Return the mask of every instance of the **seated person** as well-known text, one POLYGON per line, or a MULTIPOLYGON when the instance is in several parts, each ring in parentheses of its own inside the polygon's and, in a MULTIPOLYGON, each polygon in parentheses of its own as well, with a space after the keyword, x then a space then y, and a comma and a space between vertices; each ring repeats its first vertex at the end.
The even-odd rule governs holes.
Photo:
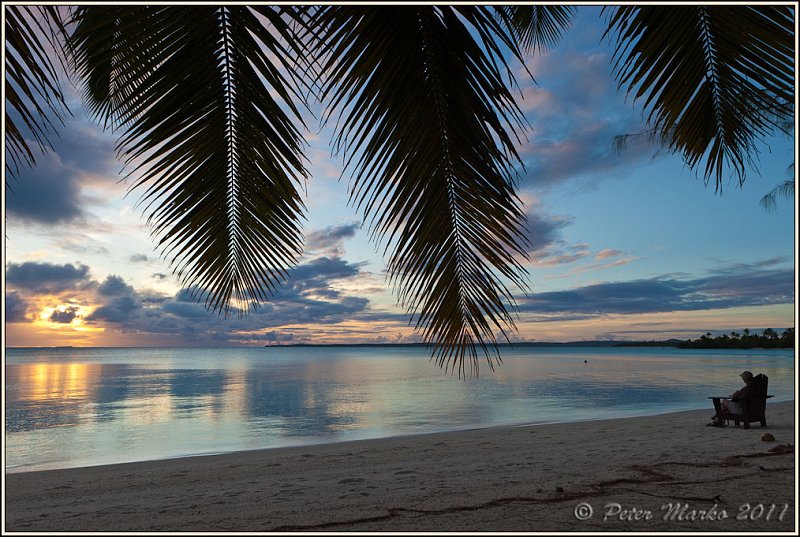
POLYGON ((745 397, 751 394, 752 390, 752 382, 754 377, 751 371, 745 371, 739 375, 745 384, 745 386, 731 394, 731 399, 714 400, 716 414, 712 418, 717 426, 722 426, 726 418, 732 414, 736 415, 742 412, 741 406, 735 401, 731 400, 745 397))

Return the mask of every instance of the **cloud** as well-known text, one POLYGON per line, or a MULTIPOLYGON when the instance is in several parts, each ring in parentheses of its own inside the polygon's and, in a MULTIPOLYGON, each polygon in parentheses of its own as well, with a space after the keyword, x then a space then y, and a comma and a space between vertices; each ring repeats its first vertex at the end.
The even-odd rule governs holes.
MULTIPOLYGON (((615 135, 644 131, 641 115, 630 106, 625 106, 611 74, 610 48, 596 44, 593 50, 570 48, 569 41, 528 63, 538 84, 530 82, 523 87, 520 105, 533 127, 528 143, 518 148, 527 168, 523 185, 536 188, 549 187, 570 179, 609 176, 618 170, 630 169, 632 165, 644 163, 651 158, 654 148, 634 147, 620 153, 614 151, 612 142, 615 135)), ((596 14, 576 18, 576 26, 570 32, 596 35, 595 43, 599 43, 602 31, 596 23, 596 14)))
MULTIPOLYGON (((553 267, 577 263, 593 256, 597 261, 602 261, 624 254, 620 250, 604 249, 593 254, 588 243, 583 242, 570 244, 563 237, 563 230, 573 223, 574 218, 566 215, 556 215, 548 214, 542 207, 538 199, 528 193, 525 201, 528 207, 526 213, 528 224, 528 237, 531 247, 528 251, 533 265, 542 268, 553 267)), ((610 268, 626 264, 636 259, 634 256, 607 263, 600 263, 584 267, 574 268, 568 273, 562 273, 564 276, 585 270, 610 268)))
POLYGON ((718 261, 723 267, 717 270, 719 274, 736 274, 754 271, 760 269, 775 266, 787 262, 789 258, 781 256, 771 258, 751 263, 738 263, 728 264, 723 260, 718 261))
POLYGON ((278 343, 279 342, 290 342, 294 340, 294 336, 291 332, 283 331, 269 331, 262 334, 255 335, 255 339, 258 339, 270 342, 278 343))
POLYGON ((58 310, 54 310, 48 319, 51 322, 55 323, 68 324, 72 322, 77 316, 77 313, 81 310, 76 307, 71 306, 64 309, 58 310))
POLYGON ((54 241, 59 248, 81 254, 92 254, 107 255, 111 252, 104 246, 97 244, 97 241, 85 235, 75 234, 70 231, 70 236, 57 236, 60 234, 53 234, 54 241))
POLYGON ((721 301, 729 302, 735 305, 756 305, 778 303, 790 303, 794 301, 794 269, 784 269, 741 271, 735 272, 723 269, 708 277, 697 281, 701 291, 721 301))
POLYGON ((48 293, 57 293, 74 289, 83 289, 92 283, 89 277, 89 267, 81 264, 77 265, 68 264, 58 265, 48 263, 27 262, 20 264, 12 263, 7 266, 6 273, 6 283, 13 288, 28 290, 39 294, 48 293))
MULTIPOLYGON (((368 337, 383 324, 406 325, 409 316, 400 312, 372 309, 369 299, 347 290, 366 276, 359 265, 337 258, 322 257, 298 266, 285 286, 265 304, 241 317, 235 311, 227 318, 209 311, 192 297, 192 289, 184 289, 172 295, 146 289, 135 289, 116 274, 99 281, 91 279, 86 265, 50 265, 42 262, 8 266, 9 284, 33 292, 26 296, 12 288, 6 295, 6 314, 9 323, 26 322, 36 293, 70 292, 77 302, 69 302, 48 316, 51 322, 68 324, 81 315, 77 304, 95 306, 94 312, 82 318, 85 325, 105 327, 105 334, 134 334, 141 344, 168 339, 173 344, 193 345, 210 344, 238 344, 262 341, 289 341, 289 334, 306 341, 308 336, 297 333, 296 327, 329 325, 343 336, 368 337), (355 323, 361 327, 350 327, 346 321, 355 323)), ((794 301, 793 269, 779 269, 777 261, 725 265, 700 277, 675 273, 648 279, 600 283, 555 292, 539 293, 517 300, 524 321, 547 322, 598 318, 607 315, 701 310, 789 303, 794 301)), ((620 261, 607 253, 603 257, 614 262, 620 261)), ((576 248, 588 249, 586 244, 577 244, 576 248)), ((202 298, 204 293, 198 288, 196 296, 202 298)))
POLYGON ((61 136, 53 140, 53 150, 38 157, 34 167, 21 169, 18 178, 10 182, 11 191, 6 199, 6 210, 10 221, 52 226, 84 221, 87 215, 83 207, 87 200, 82 191, 84 184, 95 176, 108 177, 108 183, 113 184, 116 163, 112 136, 98 131, 88 119, 76 117, 69 120, 61 130, 61 136))
POLYGON ((114 323, 122 323, 131 319, 136 311, 142 306, 140 300, 135 296, 121 296, 113 298, 105 305, 98 308, 89 316, 87 320, 94 321, 99 320, 114 323))
POLYGON ((146 255, 142 254, 133 254, 129 259, 132 263, 146 262, 148 261, 148 257, 146 255))
POLYGON ((792 269, 760 270, 749 272, 731 272, 727 268, 718 270, 706 277, 690 279, 678 279, 670 276, 621 282, 600 283, 563 291, 541 293, 519 300, 520 312, 540 314, 572 314, 596 316, 610 314, 631 314, 678 311, 688 311, 792 303, 794 299, 794 274, 792 269))
POLYGON ((99 285, 98 290, 99 294, 105 296, 112 296, 129 295, 133 293, 133 287, 125 283, 123 279, 118 276, 112 275, 107 277, 103 283, 99 285))
POLYGON ((150 276, 154 279, 156 279, 162 281, 168 278, 168 275, 164 273, 154 273, 150 276))
POLYGON ((538 203, 534 200, 527 211, 528 227, 528 237, 532 246, 528 252, 534 265, 540 267, 550 267, 573 263, 577 262, 590 256, 589 244, 585 243, 568 244, 562 237, 562 230, 572 224, 574 219, 569 216, 548 214, 542 210, 538 203))
POLYGON ((356 277, 361 273, 360 265, 350 263, 340 258, 322 257, 300 265, 292 272, 290 280, 267 302, 241 317, 238 310, 233 309, 227 318, 206 309, 204 302, 207 293, 198 288, 185 288, 170 296, 152 291, 134 289, 118 276, 110 276, 96 286, 96 296, 101 305, 84 320, 90 324, 101 324, 114 331, 140 334, 143 340, 157 334, 168 334, 188 344, 197 344, 200 340, 217 344, 232 343, 242 340, 237 334, 241 332, 253 333, 262 330, 295 324, 329 324, 349 320, 369 310, 369 300, 363 297, 351 296, 333 287, 334 282, 356 277))
MULTIPOLYGON (((602 260, 598 263, 574 267, 565 275, 573 275, 588 271, 594 271, 607 269, 626 265, 640 258, 633 256, 629 256, 609 262, 605 262, 602 260)), ((596 254, 595 259, 601 259, 596 254)))
POLYGON ((136 311, 144 306, 142 298, 133 287, 125 283, 121 277, 114 275, 110 275, 101 283, 97 287, 97 299, 102 303, 92 314, 87 317, 87 321, 104 321, 112 323, 120 323, 132 319, 136 311))
POLYGON ((58 155, 51 152, 39 157, 34 168, 28 169, 20 173, 19 180, 11 182, 11 190, 6 198, 6 211, 10 220, 19 220, 23 222, 54 225, 80 219, 85 216, 80 197, 80 187, 75 174, 65 172, 65 167, 58 155))
POLYGON ((530 206, 527 211, 528 225, 528 237, 532 246, 529 251, 533 264, 538 267, 552 267, 580 262, 593 256, 595 260, 602 262, 572 269, 567 275, 594 269, 606 269, 624 265, 634 261, 637 257, 631 256, 609 262, 605 261, 620 256, 625 252, 609 248, 601 250, 593 254, 588 243, 581 243, 569 244, 562 237, 562 230, 572 224, 574 220, 571 216, 557 215, 551 215, 544 212, 537 201, 534 199, 528 202, 530 206))
POLYGON ((289 281, 278 291, 277 295, 287 298, 294 296, 313 294, 319 295, 324 294, 334 299, 338 293, 330 287, 331 280, 344 279, 356 276, 360 270, 360 265, 350 263, 339 257, 321 257, 297 266, 291 273, 289 281))
POLYGON ((524 112, 543 111, 551 108, 557 100, 553 93, 543 88, 529 85, 523 88, 521 98, 519 102, 520 109, 524 112))
POLYGON ((549 132, 545 128, 539 137, 534 137, 530 144, 522 149, 521 155, 526 165, 525 184, 537 187, 548 187, 571 179, 590 177, 595 180, 604 176, 612 176, 616 170, 629 169, 634 165, 647 162, 651 157, 652 150, 630 150, 619 153, 615 152, 612 146, 612 140, 617 135, 641 130, 639 123, 617 122, 605 119, 575 117, 575 124, 565 126, 565 131, 560 133, 549 132))
POLYGON ((538 266, 555 266, 577 262, 591 255, 591 252, 581 244, 577 245, 565 246, 564 249, 557 252, 552 252, 547 255, 535 260, 534 263, 538 266))
POLYGON ((620 251, 615 249, 605 249, 600 251, 595 254, 595 260, 604 260, 609 258, 616 257, 624 253, 620 251))
MULTIPOLYGON (((27 262, 22 264, 10 264, 7 269, 6 280, 10 287, 27 291, 34 297, 42 295, 59 294, 64 301, 66 295, 82 304, 99 304, 93 313, 86 318, 87 321, 123 322, 132 318, 136 310, 147 304, 156 304, 164 298, 153 295, 150 291, 138 292, 119 276, 111 275, 101 282, 91 279, 89 267, 85 265, 57 265, 45 263, 27 262)), ((13 313, 8 317, 15 322, 25 322, 29 307, 16 291, 8 291, 6 295, 6 308, 13 313)), ((56 309, 48 318, 51 322, 67 324, 77 317, 80 309, 74 305, 56 309)))
POLYGON ((137 291, 136 295, 139 299, 144 305, 154 305, 161 304, 167 301, 169 298, 168 296, 162 293, 156 291, 148 290, 144 290, 142 291, 137 291))
POLYGON ((26 317, 29 307, 28 303, 24 300, 20 294, 15 291, 7 291, 5 297, 5 318, 7 323, 17 323, 28 322, 26 317))
POLYGON ((343 241, 348 238, 352 238, 360 228, 359 222, 353 222, 348 224, 336 226, 330 226, 320 230, 311 231, 306 235, 306 253, 336 257, 344 256, 343 241))
POLYGON ((163 304, 161 308, 162 311, 184 319, 206 319, 213 314, 205 308, 203 304, 185 299, 177 295, 174 301, 168 301, 163 304))
POLYGON ((527 217, 528 221, 528 233, 530 242, 532 246, 529 253, 540 253, 545 251, 549 247, 561 239, 561 230, 572 223, 572 218, 562 216, 548 215, 538 210, 533 211, 528 211, 527 217))

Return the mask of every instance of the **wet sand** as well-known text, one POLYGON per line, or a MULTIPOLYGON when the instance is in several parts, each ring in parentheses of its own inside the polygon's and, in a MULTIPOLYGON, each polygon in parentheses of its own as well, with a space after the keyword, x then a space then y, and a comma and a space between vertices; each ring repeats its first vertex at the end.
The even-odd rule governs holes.
POLYGON ((795 412, 794 401, 767 405, 768 428, 753 423, 750 429, 705 427, 714 410, 708 409, 637 418, 451 432, 74 469, 8 474, 5 478, 5 531, 466 531, 795 531, 795 412), (761 441, 763 432, 772 432, 776 442, 761 441))

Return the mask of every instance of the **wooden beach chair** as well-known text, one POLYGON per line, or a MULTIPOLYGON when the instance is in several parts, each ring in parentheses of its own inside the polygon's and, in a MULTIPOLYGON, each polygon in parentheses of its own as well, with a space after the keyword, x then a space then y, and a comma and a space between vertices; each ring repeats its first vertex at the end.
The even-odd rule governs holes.
POLYGON ((766 427, 765 409, 766 405, 766 400, 774 395, 767 395, 768 382, 768 378, 765 374, 760 374, 755 376, 752 382, 753 386, 753 394, 742 398, 731 399, 732 401, 737 402, 741 408, 741 413, 737 414, 728 414, 726 418, 733 421, 737 427, 741 421, 743 425, 746 430, 751 422, 760 422, 762 427, 766 427))

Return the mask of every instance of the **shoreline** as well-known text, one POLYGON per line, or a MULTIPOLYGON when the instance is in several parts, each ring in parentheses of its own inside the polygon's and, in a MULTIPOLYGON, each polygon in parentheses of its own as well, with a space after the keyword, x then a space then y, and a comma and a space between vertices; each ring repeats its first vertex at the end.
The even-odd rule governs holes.
POLYGON ((388 531, 792 531, 795 527, 795 450, 768 451, 780 445, 795 445, 794 401, 767 404, 767 427, 705 427, 713 408, 654 415, 561 423, 515 425, 274 448, 67 469, 6 473, 6 531, 388 531), (717 508, 729 516, 716 520, 663 519, 665 504, 682 505, 687 514, 717 508), (736 520, 744 504, 774 506, 772 519, 736 520), (617 504, 628 512, 650 512, 651 519, 619 520, 619 515, 607 516, 605 506, 617 504), (577 520, 574 509, 583 502, 593 506, 594 514, 588 521, 577 520), (761 442, 763 432, 772 432, 777 442, 761 442))
MULTIPOLYGON (((126 461, 100 463, 51 468, 28 468, 14 467, 5 469, 5 475, 80 469, 89 469, 106 466, 166 461, 174 461, 199 457, 230 455, 241 453, 268 451, 280 449, 296 449, 314 446, 325 446, 364 441, 368 442, 389 439, 407 438, 412 439, 429 435, 491 430, 523 427, 536 427, 550 425, 565 425, 638 418, 655 417, 684 412, 707 411, 701 408, 669 410, 652 414, 646 413, 619 416, 611 418, 607 417, 536 422, 525 422, 490 425, 481 425, 462 428, 398 434, 387 436, 345 439, 317 442, 311 441, 306 443, 283 445, 227 451, 214 451, 180 454, 151 459, 141 459, 126 461)), ((793 400, 783 401, 779 400, 769 404, 789 403, 793 400)))

